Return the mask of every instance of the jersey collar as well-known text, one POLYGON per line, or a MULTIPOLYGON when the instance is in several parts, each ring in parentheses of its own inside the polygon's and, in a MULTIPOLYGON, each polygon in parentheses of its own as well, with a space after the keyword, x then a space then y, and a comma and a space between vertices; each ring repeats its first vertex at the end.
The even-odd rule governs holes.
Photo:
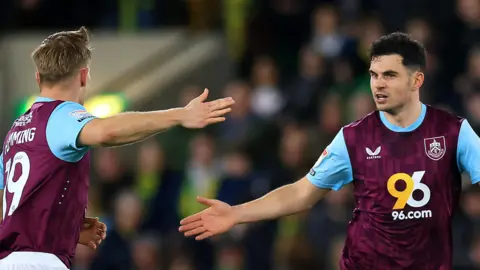
POLYGON ((51 102, 56 100, 50 98, 44 97, 37 97, 34 102, 34 103, 41 102, 51 102))
POLYGON ((388 121, 386 117, 382 111, 379 112, 381 121, 386 127, 392 131, 397 132, 410 132, 418 128, 422 123, 426 115, 426 111, 427 109, 426 105, 422 103, 422 108, 420 116, 417 119, 414 123, 409 126, 405 127, 400 127, 393 124, 388 121))

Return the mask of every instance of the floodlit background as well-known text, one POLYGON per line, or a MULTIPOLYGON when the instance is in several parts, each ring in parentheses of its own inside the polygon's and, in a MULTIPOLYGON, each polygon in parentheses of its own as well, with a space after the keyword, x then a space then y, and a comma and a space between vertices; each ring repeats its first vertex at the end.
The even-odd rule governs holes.
MULTIPOLYGON (((407 31, 426 46, 429 52, 427 78, 421 92, 424 103, 439 105, 468 118, 473 127, 480 131, 480 1, 475 0, 128 0, 4 0, 0 5, 0 18, 3 35, 0 45, 0 131, 4 136, 14 118, 25 111, 38 91, 34 78, 34 67, 29 57, 32 50, 48 35, 59 30, 72 30, 84 25, 92 29, 94 51, 89 99, 86 105, 89 111, 101 117, 127 110, 149 110, 183 106, 208 86, 213 97, 232 96, 237 102, 227 122, 198 132, 175 128, 140 144, 124 148, 94 149, 89 215, 98 216, 110 226, 108 238, 96 253, 79 246, 74 269, 203 270, 336 269, 352 209, 351 186, 332 193, 309 212, 277 220, 239 226, 228 234, 201 243, 186 239, 176 231, 179 219, 202 209, 195 201, 195 195, 215 197, 235 205, 259 197, 275 188, 303 177, 342 125, 359 118, 373 109, 367 72, 369 44, 383 34, 397 30, 407 31)), ((455 265, 459 270, 480 267, 480 194, 470 188, 462 199, 460 210, 454 221, 455 265)))

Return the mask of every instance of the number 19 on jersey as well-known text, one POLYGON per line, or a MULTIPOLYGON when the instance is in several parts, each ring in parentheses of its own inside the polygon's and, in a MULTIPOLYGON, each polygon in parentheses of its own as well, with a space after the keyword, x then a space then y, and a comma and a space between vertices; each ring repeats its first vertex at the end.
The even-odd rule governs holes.
POLYGON ((13 158, 13 163, 11 158, 5 163, 5 176, 6 174, 5 188, 3 198, 3 219, 5 219, 7 211, 7 203, 6 199, 7 197, 7 193, 12 193, 13 197, 8 210, 8 216, 11 216, 17 208, 19 204, 26 184, 29 177, 30 169, 30 160, 28 156, 25 152, 17 152, 13 158), (21 165, 21 172, 22 172, 17 181, 13 182, 17 165, 21 165))

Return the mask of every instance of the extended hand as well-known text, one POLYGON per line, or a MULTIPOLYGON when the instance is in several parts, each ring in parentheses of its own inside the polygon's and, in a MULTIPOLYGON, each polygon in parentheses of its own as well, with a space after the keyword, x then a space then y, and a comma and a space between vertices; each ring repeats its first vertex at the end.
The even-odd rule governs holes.
POLYGON ((79 244, 87 246, 95 250, 101 243, 106 237, 107 226, 102 222, 100 222, 98 218, 85 217, 83 227, 80 233, 79 244))
POLYGON ((202 240, 215 235, 223 233, 231 229, 237 222, 237 217, 232 207, 226 203, 218 200, 209 199, 201 197, 197 197, 197 201, 209 207, 208 209, 183 219, 180 223, 181 224, 179 231, 184 233, 185 236, 196 236, 195 240, 202 240))
POLYGON ((217 123, 225 121, 225 117, 223 117, 233 109, 229 108, 236 102, 231 98, 223 98, 208 102, 205 102, 208 96, 209 91, 206 88, 203 93, 199 96, 191 101, 184 109, 185 113, 181 121, 182 126, 189 128, 202 128, 210 124, 217 123))

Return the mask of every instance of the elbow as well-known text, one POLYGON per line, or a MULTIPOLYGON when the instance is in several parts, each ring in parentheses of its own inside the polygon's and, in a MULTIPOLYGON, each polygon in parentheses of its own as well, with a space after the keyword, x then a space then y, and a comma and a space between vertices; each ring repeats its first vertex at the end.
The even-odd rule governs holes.
POLYGON ((111 129, 103 128, 101 128, 98 133, 97 142, 99 146, 101 146, 106 147, 115 145, 116 135, 115 130, 111 129))
POLYGON ((305 178, 293 184, 295 188, 294 192, 297 194, 297 199, 300 203, 299 207, 303 210, 309 210, 315 206, 317 202, 323 198, 328 191, 327 189, 321 189, 311 183, 308 179, 305 178))
POLYGON ((91 135, 92 140, 92 145, 97 146, 110 146, 114 143, 116 136, 117 138, 115 129, 106 124, 104 121, 101 120, 94 124, 96 124, 92 130, 91 135))

